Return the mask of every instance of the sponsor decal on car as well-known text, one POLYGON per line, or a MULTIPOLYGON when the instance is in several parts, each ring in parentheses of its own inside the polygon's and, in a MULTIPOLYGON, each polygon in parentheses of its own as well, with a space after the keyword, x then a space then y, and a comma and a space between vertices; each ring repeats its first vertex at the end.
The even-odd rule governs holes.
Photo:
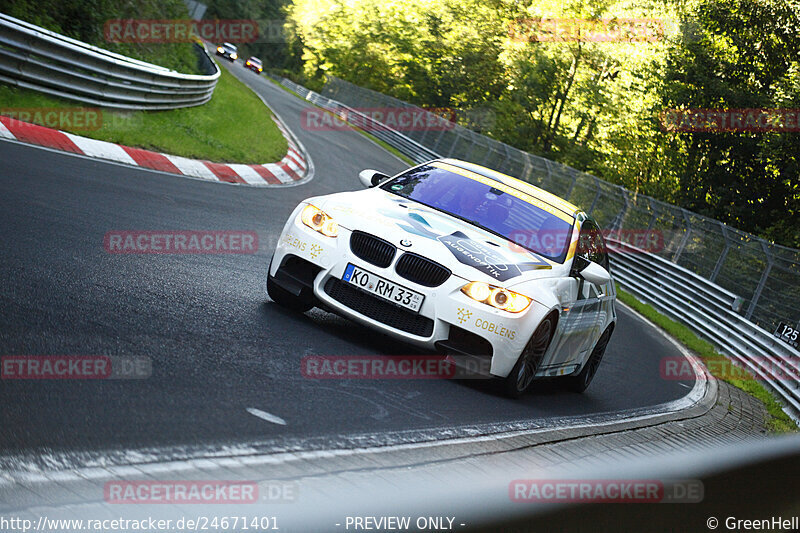
POLYGON ((307 252, 312 259, 316 259, 324 250, 323 247, 315 243, 310 244, 289 233, 284 236, 283 241, 287 246, 295 248, 299 251, 303 252, 307 252))
MULTIPOLYGON (((465 234, 461 232, 456 232, 449 235, 439 236, 437 239, 444 244, 447 248, 460 263, 470 266, 487 274, 500 281, 504 281, 519 276, 525 271, 543 268, 552 268, 550 264, 542 260, 513 263, 509 263, 507 259, 496 250, 477 241, 471 239, 465 234)), ((536 258, 532 254, 530 258, 536 258)))
POLYGON ((516 330, 512 330, 493 322, 478 318, 474 322, 474 327, 509 339, 510 340, 514 340, 517 334, 516 330))
MULTIPOLYGON (((484 245, 459 230, 452 231, 456 226, 444 222, 442 218, 434 215, 430 221, 426 216, 430 214, 421 208, 410 207, 408 213, 401 216, 390 210, 379 210, 380 214, 397 221, 397 225, 406 232, 442 242, 459 262, 477 269, 486 273, 498 280, 503 281, 519 276, 524 272, 537 269, 552 268, 550 263, 529 253, 524 254, 530 261, 519 262, 504 256, 495 248, 484 245), (453 232, 448 234, 442 234, 443 230, 453 232)), ((509 249, 514 252, 521 253, 526 251, 510 242, 509 249)))

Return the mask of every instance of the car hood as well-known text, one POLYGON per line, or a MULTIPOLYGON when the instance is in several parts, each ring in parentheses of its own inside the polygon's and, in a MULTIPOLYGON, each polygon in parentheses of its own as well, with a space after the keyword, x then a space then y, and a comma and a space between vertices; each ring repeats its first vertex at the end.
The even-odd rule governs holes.
POLYGON ((512 286, 524 281, 560 275, 563 265, 549 261, 510 242, 503 238, 442 212, 377 188, 362 191, 339 193, 308 200, 335 219, 339 225, 349 230, 360 230, 380 237, 395 245, 401 250, 416 253, 446 266, 456 275, 466 280, 483 281, 501 286, 512 286))

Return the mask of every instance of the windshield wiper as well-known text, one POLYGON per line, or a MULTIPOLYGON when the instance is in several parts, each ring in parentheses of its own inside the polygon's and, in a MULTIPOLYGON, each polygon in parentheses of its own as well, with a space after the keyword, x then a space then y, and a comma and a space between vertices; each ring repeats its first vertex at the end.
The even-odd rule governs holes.
POLYGON ((505 238, 507 240, 511 240, 506 237, 500 234, 488 227, 475 220, 470 219, 456 215, 454 215, 462 220, 471 224, 479 228, 489 232, 495 235, 505 238))
POLYGON ((514 241, 510 238, 497 232, 486 226, 474 220, 454 215, 458 218, 492 234, 500 237, 527 251, 528 252, 542 258, 548 257, 540 252, 523 245, 514 241))

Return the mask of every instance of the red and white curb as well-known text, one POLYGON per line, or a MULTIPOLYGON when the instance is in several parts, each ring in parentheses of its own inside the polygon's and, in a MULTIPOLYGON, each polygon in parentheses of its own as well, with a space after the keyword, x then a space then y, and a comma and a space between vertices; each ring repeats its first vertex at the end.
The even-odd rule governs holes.
POLYGON ((91 157, 200 179, 262 187, 294 185, 307 181, 313 177, 313 166, 305 155, 305 151, 279 118, 274 121, 288 142, 288 152, 280 162, 259 165, 255 164, 225 164, 193 159, 150 151, 92 139, 3 116, 0 116, 0 137, 91 157))

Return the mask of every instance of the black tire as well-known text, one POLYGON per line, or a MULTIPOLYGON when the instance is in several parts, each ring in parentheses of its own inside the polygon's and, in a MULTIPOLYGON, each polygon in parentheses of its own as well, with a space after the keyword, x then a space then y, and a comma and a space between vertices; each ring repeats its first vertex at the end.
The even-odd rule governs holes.
POLYGON ((299 313, 303 313, 313 308, 315 304, 307 298, 300 296, 296 296, 279 286, 269 274, 271 270, 271 262, 267 278, 267 292, 272 301, 286 308, 299 313))
POLYGON ((588 360, 581 371, 575 375, 564 377, 564 385, 570 390, 579 393, 583 393, 588 387, 596 374, 605 352, 607 346, 610 340, 612 329, 608 328, 601 336, 598 340, 588 360))
POLYGON ((507 377, 503 379, 503 390, 506 396, 517 399, 522 396, 533 381, 551 340, 554 326, 554 320, 552 316, 547 316, 540 324, 528 342, 514 367, 507 377))

